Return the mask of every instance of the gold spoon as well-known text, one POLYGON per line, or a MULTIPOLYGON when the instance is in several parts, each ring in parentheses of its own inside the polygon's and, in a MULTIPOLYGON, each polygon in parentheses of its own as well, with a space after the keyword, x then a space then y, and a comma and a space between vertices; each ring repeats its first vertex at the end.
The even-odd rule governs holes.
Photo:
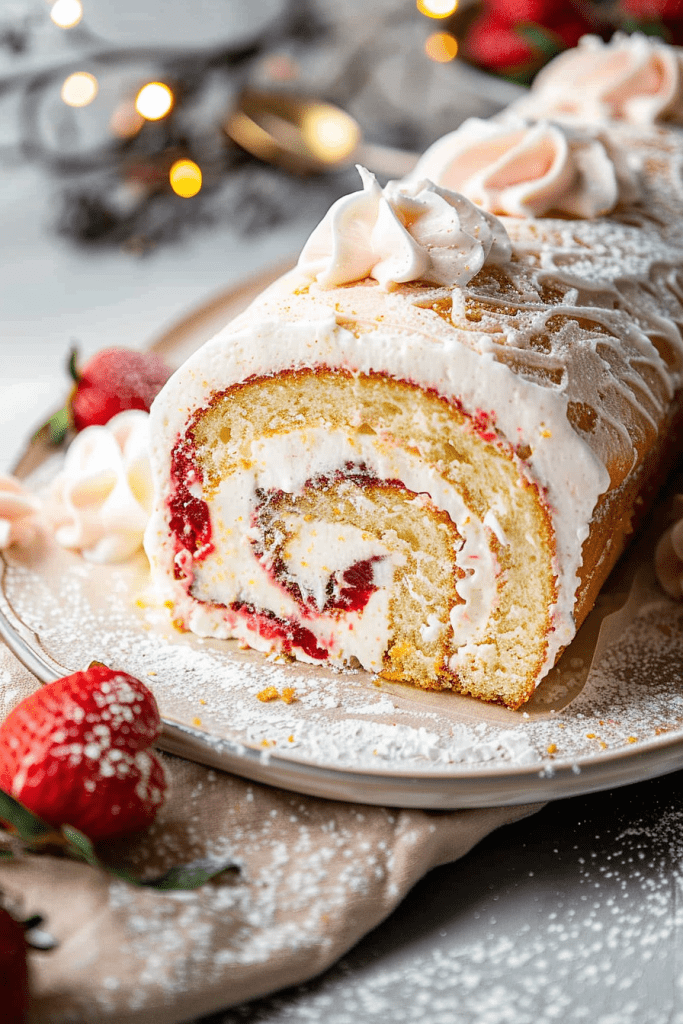
POLYGON ((241 94, 234 109, 223 124, 226 134, 244 149, 263 161, 281 166, 300 174, 319 172, 356 162, 384 176, 400 178, 413 169, 419 154, 363 142, 361 128, 354 118, 335 105, 307 97, 248 89, 241 94))

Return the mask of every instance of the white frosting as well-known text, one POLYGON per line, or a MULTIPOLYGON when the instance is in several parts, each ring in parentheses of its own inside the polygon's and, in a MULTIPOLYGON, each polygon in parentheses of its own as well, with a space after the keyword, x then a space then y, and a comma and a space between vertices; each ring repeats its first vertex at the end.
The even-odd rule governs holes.
POLYGON ((364 190, 340 198, 331 208, 305 244, 298 263, 300 270, 325 287, 332 287, 372 277, 386 290, 402 283, 418 280, 439 285, 463 285, 473 278, 486 262, 506 262, 510 256, 510 246, 504 227, 497 219, 473 206, 468 199, 421 179, 413 184, 391 183, 382 190, 371 173, 359 166, 364 190))
MULTIPOLYGON (((458 398, 466 409, 495 408, 499 434, 532 445, 529 473, 546 490, 556 532, 559 591, 545 669, 553 665, 558 650, 574 636, 573 607, 581 550, 597 498, 610 483, 605 468, 566 420, 567 396, 519 377, 489 352, 476 352, 453 331, 441 340, 418 333, 407 336, 388 326, 359 337, 338 325, 331 313, 327 319, 298 322, 258 321, 246 315, 207 344, 174 375, 155 402, 151 413, 156 501, 144 543, 161 590, 196 632, 201 618, 208 635, 235 635, 220 624, 222 611, 199 606, 172 577, 173 541, 168 532, 166 506, 170 483, 170 453, 193 411, 206 405, 212 394, 248 377, 304 366, 338 366, 358 372, 382 372, 458 398), (553 444, 538 439, 548 436, 553 444)), ((495 568, 487 536, 493 522, 464 524, 468 512, 456 491, 416 456, 412 477, 407 452, 388 449, 380 452, 372 436, 361 454, 381 477, 399 477, 411 491, 428 493, 436 506, 446 508, 467 539, 457 559, 467 575, 457 586, 464 603, 453 607, 450 618, 456 660, 471 655, 492 611, 491 590, 495 568)), ((328 431, 317 437, 295 433, 264 440, 262 471, 278 486, 288 491, 319 468, 344 465, 345 451, 328 431)), ((230 490, 229 504, 249 522, 253 484, 234 490, 235 475, 225 484, 230 490)), ((302 275, 294 273, 277 284, 278 294, 301 288, 302 275)), ((228 514, 223 508, 216 520, 228 514)), ((202 572, 200 561, 194 571, 202 572)))
POLYGON ((56 524, 55 538, 62 546, 80 551, 85 558, 93 562, 106 563, 125 560, 141 547, 152 503, 152 489, 149 459, 149 414, 140 410, 128 410, 113 417, 106 426, 91 426, 80 432, 69 447, 63 469, 54 482, 53 496, 56 501, 54 516, 56 524))
POLYGON ((526 117, 568 117, 586 121, 599 121, 614 118, 644 125, 664 120, 683 121, 682 64, 683 52, 680 48, 667 45, 659 38, 639 34, 627 35, 617 31, 608 44, 595 36, 586 36, 581 39, 577 48, 567 50, 550 62, 536 77, 530 95, 512 106, 526 117))
MULTIPOLYGON (((194 600, 185 581, 172 577, 177 541, 168 531, 168 500, 173 494, 170 455, 195 413, 236 382, 298 369, 335 368, 353 374, 382 374, 453 400, 465 413, 491 423, 491 443, 517 452, 518 485, 536 484, 546 507, 556 543, 557 598, 541 678, 576 632, 573 616, 584 540, 588 537, 600 496, 612 487, 617 495, 667 424, 673 396, 683 381, 683 187, 680 176, 683 146, 676 132, 646 131, 613 120, 599 129, 607 151, 628 160, 637 172, 636 191, 609 217, 594 219, 506 218, 506 228, 513 247, 511 258, 456 286, 379 286, 366 271, 381 206, 394 216, 387 221, 401 240, 385 257, 404 252, 404 267, 415 256, 416 236, 405 210, 420 196, 420 186, 379 188, 366 178, 366 190, 341 202, 342 231, 335 233, 331 214, 315 232, 301 266, 259 297, 255 304, 184 365, 163 390, 152 410, 155 509, 144 541, 164 599, 170 600, 179 619, 208 635, 238 635, 260 649, 271 649, 271 640, 233 622, 225 609, 194 600), (359 230, 355 250, 344 219, 351 208, 348 221, 359 230), (400 194, 400 218, 385 197, 400 194), (352 208, 357 199, 368 215, 356 218, 352 208)), ((508 545, 511 494, 495 494, 477 518, 454 499, 445 468, 415 455, 415 466, 407 448, 363 432, 350 436, 360 423, 350 425, 348 435, 291 425, 291 433, 255 440, 245 478, 232 475, 208 501, 218 534, 240 501, 245 525, 238 528, 253 574, 255 561, 251 535, 255 488, 266 485, 291 492, 316 473, 326 474, 361 456, 379 477, 395 477, 448 512, 465 541, 455 560, 466 573, 456 586, 461 599, 445 624, 426 616, 421 629, 425 640, 451 632, 454 668, 474 663, 485 669, 492 656, 496 592, 496 553, 508 545)), ((375 665, 387 610, 378 604, 356 650, 361 663, 375 665)), ((334 550, 334 561, 360 557, 364 542, 351 530, 334 550)), ((207 560, 182 554, 184 569, 211 588, 207 560)), ((313 541, 302 525, 293 530, 290 554, 293 560, 313 541)), ((390 575, 396 567, 389 542, 372 570, 390 575)), ((339 637, 327 621, 319 643, 336 651, 339 637)), ((523 630, 524 612, 510 614, 510 635, 523 630)), ((314 571, 299 581, 314 592, 314 571)), ((263 564, 264 586, 274 584, 263 564)), ((320 573, 325 555, 315 548, 320 573)))
POLYGON ((11 476, 0 474, 0 549, 5 549, 13 544, 28 545, 34 540, 41 526, 42 503, 37 497, 28 493, 19 480, 11 476))
POLYGON ((473 118, 437 141, 422 156, 408 180, 412 182, 427 178, 444 188, 458 192, 491 213, 522 217, 540 217, 552 211, 583 218, 597 217, 611 210, 617 202, 619 191, 615 167, 601 142, 569 128, 546 122, 533 124, 487 121, 473 118))

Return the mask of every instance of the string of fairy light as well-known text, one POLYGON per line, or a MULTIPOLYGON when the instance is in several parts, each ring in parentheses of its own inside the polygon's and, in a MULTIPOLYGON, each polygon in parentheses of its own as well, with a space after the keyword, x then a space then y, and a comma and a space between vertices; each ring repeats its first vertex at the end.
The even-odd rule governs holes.
MULTIPOLYGON (((458 42, 455 36, 449 31, 437 31, 430 34, 425 41, 425 53, 432 60, 439 63, 446 63, 454 59, 458 53, 458 42)), ((430 19, 440 20, 450 18, 456 11, 458 7, 458 0, 416 0, 416 5, 419 12, 430 19)), ((58 0, 58 2, 67 2, 67 0, 58 0)))
MULTIPOLYGON (((160 122, 169 116, 180 99, 173 81, 148 81, 138 86, 134 93, 120 99, 108 115, 110 132, 113 138, 127 144, 136 139, 146 122, 160 122)), ((204 174, 199 164, 180 152, 177 157, 164 171, 167 182, 175 195, 187 199, 197 196, 203 185, 204 174)), ((62 102, 71 108, 84 108, 96 99, 100 86, 96 76, 86 69, 74 71, 63 80, 59 92, 62 102)), ((327 112, 317 115, 317 122, 306 129, 316 137, 309 144, 333 162, 327 151, 333 151, 335 160, 340 143, 338 118, 327 112)), ((442 30, 429 33, 424 43, 424 54, 431 60, 442 63, 452 60, 458 55, 458 40, 445 24, 442 30)), ((82 23, 84 13, 83 0, 48 0, 50 4, 50 17, 54 25, 63 30, 69 31, 82 23)), ((441 22, 453 15, 458 7, 458 0, 415 0, 418 11, 427 18, 441 22)), ((345 135, 342 140, 344 147, 353 146, 356 139, 349 141, 345 135)))

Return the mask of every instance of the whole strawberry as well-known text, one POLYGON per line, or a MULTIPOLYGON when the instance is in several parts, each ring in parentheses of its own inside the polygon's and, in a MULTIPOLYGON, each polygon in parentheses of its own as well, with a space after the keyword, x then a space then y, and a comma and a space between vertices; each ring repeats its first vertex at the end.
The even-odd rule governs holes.
POLYGON ((158 736, 162 725, 155 699, 147 687, 133 676, 98 664, 48 684, 20 702, 0 726, 0 787, 45 821, 56 827, 69 823, 94 840, 117 837, 143 829, 152 822, 164 798, 166 783, 162 765, 148 748, 158 736))
POLYGON ((2 1019, 5 1024, 24 1024, 28 1010, 28 985, 26 947, 23 927, 5 910, 0 907, 0 994, 2 1005, 2 1019))
POLYGON ((73 424, 77 432, 91 425, 104 425, 117 413, 131 409, 149 410, 154 399, 171 374, 171 370, 157 354, 150 352, 139 352, 121 348, 110 348, 97 353, 79 369, 76 364, 76 353, 72 353, 70 368, 75 381, 75 387, 70 400, 70 405, 73 424))

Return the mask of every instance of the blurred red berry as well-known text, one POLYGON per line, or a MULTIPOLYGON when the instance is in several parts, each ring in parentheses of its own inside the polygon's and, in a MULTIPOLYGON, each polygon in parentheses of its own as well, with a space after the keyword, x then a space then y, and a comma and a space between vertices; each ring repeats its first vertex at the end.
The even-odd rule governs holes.
POLYGON ((620 10, 644 21, 657 21, 661 19, 683 19, 683 0, 621 0, 619 6, 620 10))
POLYGON ((130 409, 149 410, 154 399, 172 372, 159 356, 154 353, 145 353, 119 348, 110 348, 97 353, 79 370, 75 369, 76 385, 70 401, 74 427, 79 431, 90 425, 104 425, 117 413, 130 409))
POLYGON ((463 48, 463 55, 482 66, 501 73, 512 73, 515 69, 534 64, 536 57, 534 49, 528 41, 514 31, 505 23, 490 15, 484 15, 476 20, 469 29, 463 48))
POLYGON ((512 27, 521 22, 531 22, 543 25, 549 25, 553 22, 567 13, 567 3, 558 3, 554 0, 484 0, 484 5, 488 12, 494 16, 499 25, 506 25, 512 27))

